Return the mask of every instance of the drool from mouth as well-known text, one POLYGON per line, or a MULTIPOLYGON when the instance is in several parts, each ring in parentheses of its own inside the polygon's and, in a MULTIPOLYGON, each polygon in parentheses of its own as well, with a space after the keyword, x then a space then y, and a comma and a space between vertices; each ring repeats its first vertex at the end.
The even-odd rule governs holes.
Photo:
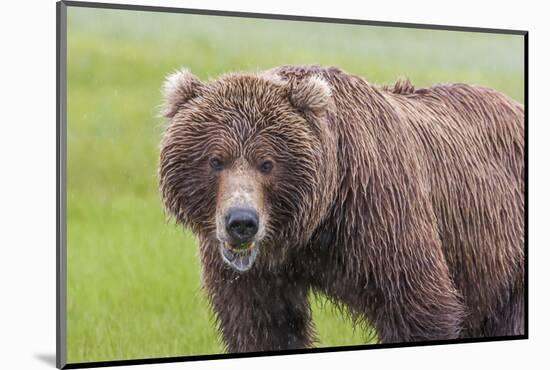
POLYGON ((257 257, 258 253, 258 246, 256 242, 246 243, 236 246, 234 246, 226 242, 222 242, 220 245, 220 251, 224 261, 228 264, 233 268, 240 272, 244 272, 250 269, 257 257))

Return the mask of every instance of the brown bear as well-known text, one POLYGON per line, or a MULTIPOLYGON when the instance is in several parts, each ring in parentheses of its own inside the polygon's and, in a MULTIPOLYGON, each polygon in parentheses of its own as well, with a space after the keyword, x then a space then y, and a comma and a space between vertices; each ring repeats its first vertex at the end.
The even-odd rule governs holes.
POLYGON ((165 207, 177 222, 191 229, 199 239, 203 282, 229 352, 284 350, 311 347, 315 339, 308 294, 315 291, 348 308, 355 321, 373 326, 381 343, 524 335, 524 106, 491 89, 463 84, 450 84, 416 89, 407 80, 392 87, 380 87, 333 67, 307 66, 285 66, 258 73, 228 75, 203 83, 185 69, 170 76, 164 84, 168 122, 160 148, 159 183, 165 207))

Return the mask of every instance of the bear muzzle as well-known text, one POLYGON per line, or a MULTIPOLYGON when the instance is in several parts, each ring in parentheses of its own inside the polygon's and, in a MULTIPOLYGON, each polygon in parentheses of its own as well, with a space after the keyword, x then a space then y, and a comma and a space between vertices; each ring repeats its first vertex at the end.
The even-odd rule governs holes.
POLYGON ((243 272, 249 270, 252 266, 258 254, 258 246, 256 240, 259 228, 259 215, 256 209, 240 207, 232 207, 225 212, 224 221, 224 226, 227 239, 221 241, 220 246, 221 254, 225 262, 238 271, 243 272))

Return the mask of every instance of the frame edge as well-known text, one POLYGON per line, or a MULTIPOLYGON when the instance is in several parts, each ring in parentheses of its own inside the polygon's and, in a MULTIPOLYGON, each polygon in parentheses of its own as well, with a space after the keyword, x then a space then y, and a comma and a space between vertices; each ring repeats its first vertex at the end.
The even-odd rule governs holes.
POLYGON ((67 6, 62 0, 56 3, 56 208, 56 324, 56 368, 63 369, 67 363, 67 315, 66 302, 67 286, 66 215, 66 124, 67 114, 66 110, 67 92, 67 6))

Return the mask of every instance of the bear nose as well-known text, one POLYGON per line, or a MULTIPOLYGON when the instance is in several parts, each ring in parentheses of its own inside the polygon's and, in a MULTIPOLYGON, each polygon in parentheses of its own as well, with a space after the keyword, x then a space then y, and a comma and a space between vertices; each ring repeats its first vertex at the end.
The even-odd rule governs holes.
POLYGON ((252 240, 258 231, 259 219, 258 213, 254 209, 232 208, 227 211, 225 218, 226 224, 226 229, 230 237, 239 244, 247 243, 252 240))

